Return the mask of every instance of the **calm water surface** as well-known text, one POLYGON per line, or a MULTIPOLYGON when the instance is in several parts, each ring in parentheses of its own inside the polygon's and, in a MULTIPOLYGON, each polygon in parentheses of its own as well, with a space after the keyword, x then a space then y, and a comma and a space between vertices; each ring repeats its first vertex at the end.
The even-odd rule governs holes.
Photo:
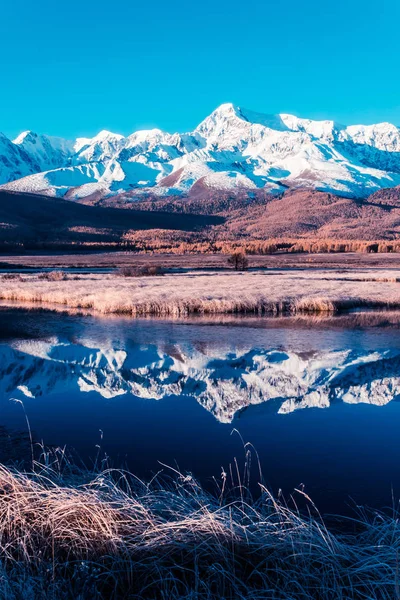
MULTIPOLYGON (((87 462, 95 457, 98 443, 116 467, 125 464, 139 476, 147 478, 161 469, 160 462, 194 473, 206 486, 236 459, 243 463, 244 452, 241 437, 257 449, 265 481, 275 493, 281 488, 286 495, 303 483, 306 491, 323 511, 342 511, 353 502, 380 506, 389 504, 400 495, 400 334, 396 319, 363 319, 359 315, 322 321, 308 320, 229 319, 225 322, 134 320, 0 309, 0 425, 12 431, 27 430, 23 408, 11 398, 22 399, 36 440, 43 440, 45 444, 71 447, 87 462)), ((254 482, 257 478, 256 463, 253 459, 254 482)))

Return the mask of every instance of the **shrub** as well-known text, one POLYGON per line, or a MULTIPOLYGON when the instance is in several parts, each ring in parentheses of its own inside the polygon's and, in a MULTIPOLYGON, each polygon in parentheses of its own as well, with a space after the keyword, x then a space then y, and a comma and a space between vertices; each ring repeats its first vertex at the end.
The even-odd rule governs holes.
POLYGON ((140 276, 157 276, 165 274, 161 266, 155 265, 151 265, 147 266, 144 266, 139 269, 140 276))
POLYGON ((162 267, 157 265, 147 265, 149 266, 131 267, 123 267, 118 270, 118 274, 123 277, 130 277, 153 276, 159 276, 164 274, 162 267))
POLYGON ((5 280, 16 280, 21 281, 22 279, 20 274, 16 273, 6 273, 2 275, 2 279, 5 280))
POLYGON ((67 279, 67 276, 65 272, 61 271, 49 271, 51 272, 47 272, 39 273, 38 278, 38 279, 57 282, 55 281, 61 281, 67 279))

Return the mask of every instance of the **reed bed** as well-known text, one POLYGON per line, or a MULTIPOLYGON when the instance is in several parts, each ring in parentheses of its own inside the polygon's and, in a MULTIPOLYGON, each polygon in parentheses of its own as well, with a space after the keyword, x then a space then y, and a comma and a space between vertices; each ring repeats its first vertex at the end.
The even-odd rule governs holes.
POLYGON ((400 307, 400 272, 371 269, 356 273, 337 271, 309 271, 305 269, 289 271, 258 271, 241 273, 229 272, 206 272, 166 274, 162 277, 146 277, 122 278, 115 274, 99 275, 49 276, 20 274, 14 280, 5 274, 0 281, 0 299, 20 303, 41 304, 91 310, 104 314, 123 314, 138 317, 152 315, 157 316, 176 317, 197 314, 305 314, 334 313, 344 309, 366 307, 383 309, 400 307))
POLYGON ((214 600, 226 599, 273 600, 399 599, 399 565, 400 535, 397 511, 381 512, 363 510, 353 519, 336 517, 334 525, 328 527, 303 490, 296 490, 295 495, 303 503, 304 511, 297 509, 294 497, 291 507, 281 499, 275 499, 261 482, 257 499, 252 498, 247 486, 250 475, 249 460, 242 471, 236 461, 229 477, 223 470, 214 492, 208 492, 189 474, 183 474, 173 469, 159 474, 147 483, 124 471, 110 469, 87 471, 65 461, 61 452, 57 458, 34 464, 29 474, 0 465, 0 597, 6 600, 91 600, 95 599, 214 600))

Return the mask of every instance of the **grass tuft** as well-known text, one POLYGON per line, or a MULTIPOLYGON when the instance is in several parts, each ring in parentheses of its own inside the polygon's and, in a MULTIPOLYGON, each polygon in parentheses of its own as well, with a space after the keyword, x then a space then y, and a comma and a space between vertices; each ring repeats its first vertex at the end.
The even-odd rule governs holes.
POLYGON ((327 526, 310 500, 301 489, 295 492, 307 508, 302 512, 277 499, 260 483, 260 497, 253 500, 245 485, 249 477, 246 468, 229 487, 225 472, 216 484, 216 493, 206 492, 192 476, 173 470, 173 476, 159 475, 146 484, 125 471, 106 469, 99 472, 84 471, 66 460, 64 452, 57 452, 34 464, 32 472, 22 473, 0 465, 0 596, 6 600, 21 598, 38 599, 79 600, 131 598, 216 600, 241 598, 251 600, 270 599, 392 599, 399 599, 398 559, 400 547, 399 514, 364 511, 358 517, 348 521, 336 517, 336 527, 327 526))

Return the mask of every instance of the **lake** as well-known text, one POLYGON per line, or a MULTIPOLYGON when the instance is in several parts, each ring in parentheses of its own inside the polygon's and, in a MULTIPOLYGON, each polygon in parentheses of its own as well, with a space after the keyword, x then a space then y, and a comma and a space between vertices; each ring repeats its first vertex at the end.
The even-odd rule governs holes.
POLYGON ((193 473, 206 486, 213 487, 213 478, 236 469, 235 458, 241 468, 245 456, 244 441, 254 446, 252 465, 254 491, 258 489, 257 451, 265 483, 276 493, 281 489, 286 497, 301 485, 323 512, 345 512, 356 503, 382 507, 400 496, 400 335, 396 314, 359 313, 325 319, 220 318, 177 321, 143 320, 72 315, 1 307, 0 312, 0 425, 8 431, 26 432, 27 426, 23 407, 12 399, 22 400, 35 439, 47 445, 66 446, 87 463, 107 455, 112 466, 125 466, 146 480, 166 465, 193 473))

